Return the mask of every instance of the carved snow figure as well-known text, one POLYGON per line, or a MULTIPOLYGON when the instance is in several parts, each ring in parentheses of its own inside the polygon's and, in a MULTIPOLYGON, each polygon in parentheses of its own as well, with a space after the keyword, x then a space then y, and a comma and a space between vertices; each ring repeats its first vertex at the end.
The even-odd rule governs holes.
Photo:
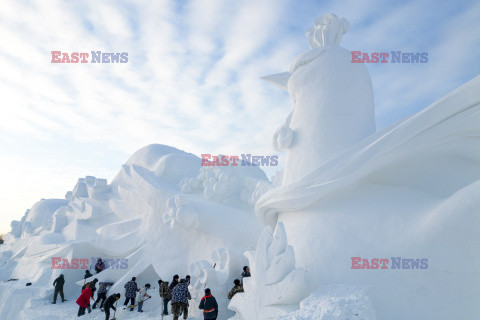
POLYGON ((480 310, 474 297, 478 297, 480 261, 480 214, 480 199, 480 77, 471 80, 419 113, 406 118, 374 134, 373 111, 368 74, 361 64, 349 63, 348 51, 336 46, 343 20, 330 15, 317 20, 315 31, 306 32, 311 45, 316 47, 296 60, 289 74, 268 79, 287 87, 294 102, 294 109, 286 124, 276 135, 277 146, 288 148, 283 185, 264 194, 256 204, 256 214, 266 225, 275 226, 279 221, 284 223, 289 243, 295 249, 296 267, 305 267, 309 294, 326 285, 347 284, 366 288, 365 293, 371 300, 378 319, 480 319, 480 310), (387 269, 380 269, 371 263, 373 258, 388 259, 387 269), (354 257, 361 258, 360 270, 352 263, 354 257), (419 267, 419 259, 428 259, 428 266, 419 267))
POLYGON ((338 46, 343 34, 350 30, 348 21, 331 14, 315 20, 315 29, 309 29, 306 34, 312 49, 297 57, 292 63, 289 72, 263 77, 264 80, 271 82, 288 91, 293 103, 293 110, 284 123, 275 133, 273 141, 275 149, 279 151, 286 151, 286 159, 283 183, 285 185, 304 177, 322 165, 338 156, 364 138, 375 132, 375 119, 372 83, 365 65, 351 62, 351 52, 338 46))
POLYGON ((274 234, 270 226, 266 227, 260 236, 255 251, 246 252, 245 255, 248 258, 252 276, 247 278, 243 278, 244 293, 238 293, 233 297, 228 309, 235 310, 236 316, 230 319, 242 320, 254 320, 275 319, 279 316, 296 309, 296 305, 301 299, 305 297, 306 287, 304 271, 303 269, 295 267, 295 254, 293 248, 287 244, 287 238, 284 227, 282 223, 278 223, 274 234))

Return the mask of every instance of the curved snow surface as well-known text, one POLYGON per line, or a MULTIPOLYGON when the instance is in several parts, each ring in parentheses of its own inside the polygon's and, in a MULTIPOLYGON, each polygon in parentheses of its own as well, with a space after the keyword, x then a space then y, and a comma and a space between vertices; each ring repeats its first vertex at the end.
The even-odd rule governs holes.
POLYGON ((369 286, 368 294, 379 319, 480 319, 480 311, 478 307, 480 258, 480 216, 478 212, 480 203, 480 77, 476 77, 419 113, 405 119, 365 139, 340 157, 322 166, 306 177, 266 193, 256 204, 256 214, 264 223, 274 226, 278 220, 284 223, 289 242, 295 249, 297 267, 306 267, 307 277, 311 292, 321 285, 344 283, 361 286, 369 286), (352 257, 389 259, 388 269, 352 269, 352 257), (400 269, 393 269, 393 259, 428 259, 428 268, 422 269, 409 267, 409 261, 400 269))

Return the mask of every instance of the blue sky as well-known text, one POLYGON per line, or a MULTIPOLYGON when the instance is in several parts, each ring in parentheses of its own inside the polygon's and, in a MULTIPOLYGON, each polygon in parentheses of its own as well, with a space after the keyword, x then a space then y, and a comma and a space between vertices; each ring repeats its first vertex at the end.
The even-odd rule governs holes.
POLYGON ((423 108, 480 73, 480 1, 387 1, 379 0, 315 1, 273 0, 227 1, 223 0, 187 1, 26 1, 4 0, 0 12, 0 165, 2 177, 0 184, 0 232, 8 232, 11 219, 20 219, 26 209, 42 198, 63 197, 66 191, 71 190, 79 177, 90 175, 112 179, 120 167, 134 151, 150 143, 168 144, 196 154, 207 153, 239 154, 243 153, 272 154, 271 139, 273 133, 292 109, 288 94, 258 79, 263 75, 285 71, 296 56, 309 49, 304 33, 318 16, 333 12, 348 19, 351 27, 340 46, 365 52, 400 50, 406 52, 429 52, 429 61, 425 64, 387 64, 367 65, 374 87, 377 125, 379 129, 423 108), (93 50, 108 52, 128 52, 128 64, 50 64, 52 49, 67 52, 89 52, 93 50))

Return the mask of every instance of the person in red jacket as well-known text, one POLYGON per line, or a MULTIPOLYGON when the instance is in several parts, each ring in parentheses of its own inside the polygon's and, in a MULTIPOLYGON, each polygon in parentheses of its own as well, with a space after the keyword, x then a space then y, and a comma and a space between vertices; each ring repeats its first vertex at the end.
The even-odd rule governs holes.
POLYGON ((85 315, 85 311, 87 307, 91 298, 93 300, 92 294, 92 290, 90 288, 90 283, 88 283, 85 288, 85 289, 82 290, 81 294, 77 300, 76 299, 76 303, 80 306, 78 313, 78 317, 85 315))

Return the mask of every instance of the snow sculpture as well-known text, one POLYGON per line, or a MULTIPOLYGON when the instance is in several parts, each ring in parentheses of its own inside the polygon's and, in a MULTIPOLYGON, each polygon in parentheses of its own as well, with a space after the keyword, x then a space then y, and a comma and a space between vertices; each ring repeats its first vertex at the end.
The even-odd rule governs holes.
POLYGON ((248 258, 252 276, 248 278, 244 278, 243 282, 245 293, 236 293, 228 307, 237 313, 233 319, 255 320, 272 319, 289 312, 296 308, 296 304, 303 298, 306 291, 306 286, 303 269, 297 269, 295 266, 295 254, 293 248, 287 244, 287 238, 284 227, 282 223, 278 223, 274 235, 270 227, 266 227, 260 236, 255 252, 248 251, 244 255, 248 258))
MULTIPOLYGON (((228 319, 235 314, 227 308, 229 301, 225 293, 229 291, 233 285, 233 279, 240 278, 239 271, 247 263, 245 257, 238 251, 229 250, 221 248, 211 253, 211 262, 205 260, 197 261, 191 264, 189 268, 189 273, 192 277, 193 281, 190 288, 193 301, 189 304, 194 305, 198 305, 201 299, 204 295, 204 289, 208 287, 211 289, 215 296, 221 312, 221 318, 228 319)), ((193 307, 191 315, 201 317, 203 314, 193 307)))
POLYGON ((296 58, 287 72, 263 77, 263 79, 276 85, 289 92, 293 103, 293 110, 284 123, 275 133, 273 140, 274 148, 280 151, 286 151, 286 158, 283 184, 286 185, 306 176, 321 165, 338 156, 364 138, 375 132, 375 116, 373 100, 373 90, 369 73, 363 64, 351 63, 351 52, 338 46, 342 35, 349 30, 349 23, 343 18, 339 18, 334 13, 315 20, 315 29, 309 29, 306 34, 312 49, 296 58))
POLYGON ((478 296, 479 281, 472 281, 480 268, 480 260, 476 254, 480 249, 479 227, 480 187, 480 77, 476 77, 425 109, 374 134, 373 111, 368 73, 361 64, 350 63, 348 51, 335 45, 343 23, 328 17, 335 30, 333 37, 323 35, 329 28, 316 28, 312 39, 312 29, 307 34, 317 47, 296 59, 288 77, 276 76, 267 80, 280 83, 283 78, 294 103, 294 109, 283 129, 278 132, 277 142, 288 141, 289 127, 293 133, 291 145, 287 145, 287 159, 282 186, 267 192, 256 202, 256 214, 265 224, 273 227, 280 222, 284 224, 290 245, 295 249, 297 267, 305 268, 309 294, 323 285, 344 283, 369 288, 368 293, 379 319, 455 319, 480 317, 480 310, 471 297, 478 296), (374 268, 367 262, 374 258, 389 261, 386 269, 374 268), (353 268, 352 257, 366 259, 364 271, 353 268), (355 97, 358 114, 347 108, 350 97, 355 97), (421 269, 410 261, 428 259, 428 266, 421 269), (317 117, 313 106, 326 108, 327 113, 317 117), (401 270, 393 265, 393 260, 402 262, 401 270), (311 150, 303 148, 309 140, 311 150), (317 30, 325 30, 320 38, 317 30), (336 119, 348 120, 341 124, 336 119))

